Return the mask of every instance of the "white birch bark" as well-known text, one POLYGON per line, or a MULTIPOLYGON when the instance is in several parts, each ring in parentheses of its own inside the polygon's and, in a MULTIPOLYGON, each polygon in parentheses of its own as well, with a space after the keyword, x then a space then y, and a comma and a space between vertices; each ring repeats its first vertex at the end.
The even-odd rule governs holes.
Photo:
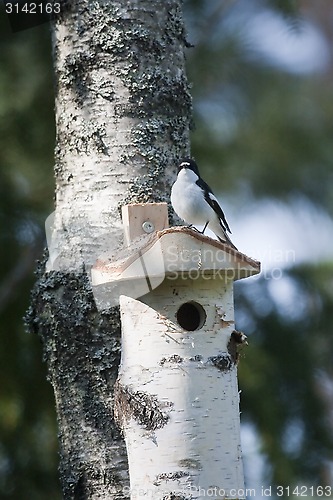
POLYGON ((193 284, 191 279, 170 280, 166 279, 160 287, 139 301, 125 296, 121 296, 122 340, 122 359, 119 380, 122 393, 119 398, 123 405, 121 409, 128 454, 130 473, 131 498, 152 498, 162 500, 170 493, 180 498, 201 499, 211 497, 216 499, 241 498, 244 491, 244 482, 240 443, 239 401, 236 363, 229 351, 229 344, 234 326, 233 295, 233 282, 222 283, 218 280, 197 279, 193 284), (189 332, 182 329, 175 320, 177 309, 180 303, 196 300, 203 306, 207 316, 204 327, 197 331, 189 332))
POLYGON ((184 69, 184 48, 186 44, 179 0, 78 0, 68 3, 71 7, 57 21, 53 29, 53 41, 56 84, 56 202, 50 254, 46 269, 40 269, 29 315, 30 328, 42 337, 49 375, 55 394, 60 438, 60 474, 64 499, 126 499, 127 469, 126 452, 123 439, 113 420, 113 385, 116 380, 120 346, 120 325, 117 311, 97 311, 86 273, 104 248, 107 234, 108 249, 120 246, 122 241, 120 207, 127 202, 167 201, 177 159, 189 151, 189 128, 191 105, 184 69))
MULTIPOLYGON (((142 498, 166 499, 245 498, 240 439, 239 397, 237 379, 237 345, 245 340, 244 335, 234 329, 233 280, 259 273, 260 264, 229 247, 187 228, 168 228, 146 237, 140 236, 132 241, 129 255, 120 254, 120 260, 100 262, 94 269, 94 280, 97 286, 108 283, 127 294, 120 297, 122 332, 122 347, 121 364, 116 392, 116 415, 125 435, 129 462, 131 499, 142 498), (139 295, 138 290, 145 285, 144 277, 151 285, 139 295), (150 262, 159 257, 163 259, 157 267, 150 262), (128 287, 130 277, 134 285, 128 287), (154 279, 161 278, 154 286, 154 279)), ((136 217, 133 209, 134 226, 140 227, 140 209, 136 217)))
POLYGON ((97 1, 81 0, 73 4, 72 11, 65 14, 54 30, 54 45, 57 88, 55 113, 57 129, 56 164, 56 208, 53 232, 53 257, 48 269, 75 270, 93 264, 106 245, 118 247, 122 239, 120 207, 129 202, 169 201, 170 187, 174 177, 177 160, 189 151, 189 124, 190 102, 184 70, 184 34, 179 0, 97 1))

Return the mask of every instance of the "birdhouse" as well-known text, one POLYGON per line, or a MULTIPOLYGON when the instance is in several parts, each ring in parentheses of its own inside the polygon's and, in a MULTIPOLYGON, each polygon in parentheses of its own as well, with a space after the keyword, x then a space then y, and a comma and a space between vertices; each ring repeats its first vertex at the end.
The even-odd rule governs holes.
POLYGON ((147 204, 123 206, 123 217, 126 246, 118 255, 97 262, 92 271, 93 286, 111 297, 110 304, 118 297, 121 312, 122 342, 121 362, 116 390, 115 413, 125 436, 129 462, 131 498, 153 498, 159 500, 171 498, 245 498, 240 440, 239 394, 237 379, 237 346, 245 341, 245 336, 235 330, 234 318, 233 281, 257 274, 260 270, 259 263, 228 246, 187 227, 167 227, 167 204, 147 204))

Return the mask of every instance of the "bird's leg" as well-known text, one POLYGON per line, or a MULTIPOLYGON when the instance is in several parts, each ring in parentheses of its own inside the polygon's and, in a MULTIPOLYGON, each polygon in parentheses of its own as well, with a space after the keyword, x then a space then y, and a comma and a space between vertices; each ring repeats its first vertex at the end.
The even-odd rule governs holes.
POLYGON ((199 233, 204 234, 205 231, 209 223, 209 221, 207 221, 203 229, 203 230, 199 233))
POLYGON ((198 232, 201 232, 194 226, 192 225, 194 224, 191 224, 186 227, 194 230, 198 232))

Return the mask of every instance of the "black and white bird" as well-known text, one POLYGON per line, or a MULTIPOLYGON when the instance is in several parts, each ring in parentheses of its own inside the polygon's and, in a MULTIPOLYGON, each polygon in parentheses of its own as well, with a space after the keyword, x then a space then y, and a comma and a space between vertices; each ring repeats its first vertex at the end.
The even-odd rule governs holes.
POLYGON ((197 164, 193 159, 183 159, 179 165, 177 178, 172 187, 171 194, 171 201, 173 208, 179 217, 192 226, 193 225, 204 225, 202 233, 208 228, 213 231, 219 240, 237 250, 227 234, 231 232, 223 212, 216 198, 211 189, 207 184, 200 176, 197 164))

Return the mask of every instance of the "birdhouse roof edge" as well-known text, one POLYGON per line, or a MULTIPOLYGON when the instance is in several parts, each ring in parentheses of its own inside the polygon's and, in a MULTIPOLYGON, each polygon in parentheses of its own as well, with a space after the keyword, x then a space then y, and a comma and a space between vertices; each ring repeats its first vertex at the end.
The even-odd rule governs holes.
MULTIPOLYGON (((190 228, 181 226, 175 226, 136 238, 129 247, 122 249, 110 258, 106 259, 102 258, 97 260, 92 269, 92 273, 96 276, 100 276, 98 280, 108 280, 112 275, 114 279, 120 279, 124 272, 132 266, 138 259, 142 261, 143 256, 147 253, 146 262, 151 263, 151 258, 148 251, 154 251, 155 246, 159 241, 162 248, 170 248, 169 242, 165 247, 162 242, 165 238, 169 239, 178 235, 182 237, 187 236, 194 239, 199 243, 199 247, 193 246, 193 252, 190 244, 184 246, 184 238, 179 247, 175 244, 176 253, 171 254, 171 256, 177 256, 171 263, 172 271, 185 271, 194 267, 191 264, 191 258, 198 258, 198 253, 201 262, 202 248, 200 245, 203 243, 212 247, 217 252, 222 250, 226 254, 230 255, 229 266, 224 265, 223 261, 219 260, 214 263, 213 272, 224 270, 227 276, 235 268, 237 272, 233 273, 234 279, 238 279, 260 273, 260 263, 226 244, 220 242, 202 234, 190 228), (183 260, 178 260, 184 251, 193 255, 183 260), (177 263, 180 263, 179 268, 177 263)), ((210 268, 205 267, 204 259, 200 264, 193 260, 199 272, 209 272, 210 268)), ((166 275, 169 273, 168 269, 162 266, 166 275)))
POLYGON ((261 265, 260 262, 253 258, 248 256, 240 251, 235 249, 229 245, 221 242, 203 234, 186 226, 174 226, 156 232, 156 237, 161 238, 167 234, 178 233, 187 234, 196 239, 209 245, 225 252, 233 256, 238 260, 244 261, 253 267, 258 269, 259 273, 261 265))

